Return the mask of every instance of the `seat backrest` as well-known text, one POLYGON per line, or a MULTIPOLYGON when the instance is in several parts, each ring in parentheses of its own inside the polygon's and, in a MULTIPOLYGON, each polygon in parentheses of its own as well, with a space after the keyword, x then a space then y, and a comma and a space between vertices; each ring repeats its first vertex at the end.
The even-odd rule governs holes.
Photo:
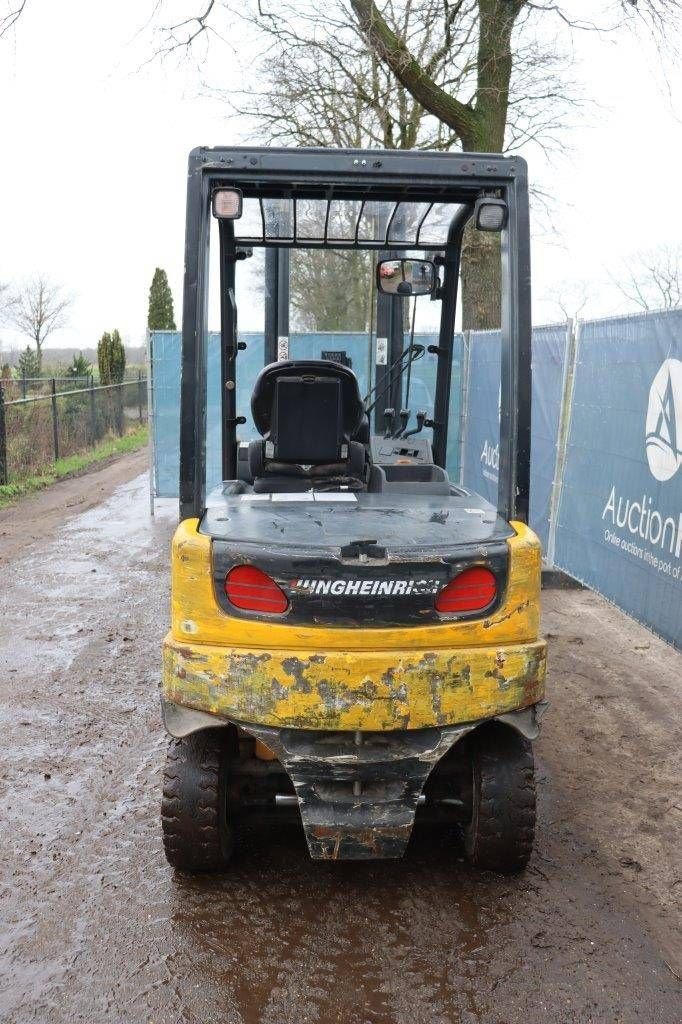
POLYGON ((266 458, 277 462, 316 465, 338 462, 347 458, 349 441, 360 425, 364 412, 356 378, 350 368, 327 360, 293 360, 271 364, 261 371, 254 387, 251 405, 254 424, 266 442, 266 458))

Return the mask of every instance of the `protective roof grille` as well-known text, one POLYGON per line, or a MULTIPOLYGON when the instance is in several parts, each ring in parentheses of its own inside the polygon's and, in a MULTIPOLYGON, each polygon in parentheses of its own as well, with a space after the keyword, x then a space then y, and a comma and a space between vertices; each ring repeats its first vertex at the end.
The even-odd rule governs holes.
POLYGON ((462 203, 452 202, 376 199, 370 194, 363 198, 335 195, 330 189, 326 198, 316 196, 248 195, 245 188, 242 217, 233 223, 237 242, 249 246, 268 245, 298 247, 361 248, 439 250, 445 248, 450 224, 462 207, 462 203))

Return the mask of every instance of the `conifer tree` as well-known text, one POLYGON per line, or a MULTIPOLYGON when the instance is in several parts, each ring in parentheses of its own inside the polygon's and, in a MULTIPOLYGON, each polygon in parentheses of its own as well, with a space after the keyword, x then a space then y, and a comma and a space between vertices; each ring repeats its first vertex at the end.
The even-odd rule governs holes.
POLYGON ((121 383, 125 377, 126 357, 125 351, 119 331, 116 329, 112 332, 111 341, 111 355, 110 362, 112 383, 121 383))
POLYGON ((18 371, 20 377, 29 379, 39 377, 41 371, 40 360, 36 351, 28 345, 18 358, 18 371))
POLYGON ((176 330, 176 325, 174 320, 173 299, 166 272, 160 268, 156 268, 149 293, 148 330, 176 330))
POLYGON ((118 330, 114 330, 111 334, 105 332, 99 342, 97 347, 100 384, 105 385, 121 383, 124 377, 126 361, 125 350, 118 330))
POLYGON ((109 362, 111 345, 111 336, 109 332, 104 332, 97 346, 97 354, 99 374, 99 381, 102 386, 111 383, 109 362))

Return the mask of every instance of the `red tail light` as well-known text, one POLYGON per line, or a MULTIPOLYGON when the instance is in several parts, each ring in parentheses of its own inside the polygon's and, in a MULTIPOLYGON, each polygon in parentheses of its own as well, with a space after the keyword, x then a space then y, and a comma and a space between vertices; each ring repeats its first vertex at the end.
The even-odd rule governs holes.
POLYGON ((259 569, 253 566, 241 565, 230 570, 226 577, 224 587, 228 599, 236 608, 263 613, 281 614, 288 609, 288 600, 286 596, 273 579, 259 569))
POLYGON ((497 586, 494 574, 488 569, 484 567, 471 567, 463 571, 445 586, 436 597, 435 605, 437 612, 446 613, 468 612, 482 610, 492 603, 497 593, 497 586))

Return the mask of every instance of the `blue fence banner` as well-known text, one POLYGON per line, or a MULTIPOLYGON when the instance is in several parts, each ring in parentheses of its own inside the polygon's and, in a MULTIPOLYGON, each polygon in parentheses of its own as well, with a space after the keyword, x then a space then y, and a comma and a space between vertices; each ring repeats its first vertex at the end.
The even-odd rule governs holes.
POLYGON ((677 647, 682 646, 682 310, 585 323, 579 335, 568 440, 556 531, 555 564, 599 592, 677 647))
MULTIPOLYGON (((548 548, 550 517, 561 413, 567 346, 567 328, 565 324, 534 328, 532 338, 532 370, 533 374, 530 509, 530 525, 541 539, 544 551, 548 548)), ((463 430, 462 483, 494 504, 498 499, 501 348, 501 335, 499 331, 469 333, 468 392, 463 430)))
POLYGON ((531 417, 531 476, 529 522, 532 528, 540 538, 544 552, 548 550, 552 499, 554 485, 567 353, 567 324, 536 327, 532 335, 532 379, 533 383, 531 417))
POLYGON ((465 419, 463 426, 462 467, 462 482, 464 486, 482 496, 496 506, 498 497, 499 455, 501 336, 499 331, 471 332, 469 336, 468 377, 465 419))
POLYGON ((152 435, 152 464, 153 497, 177 497, 179 492, 179 420, 180 398, 180 333, 168 331, 150 331, 148 342, 149 374, 152 399, 150 419, 152 435))

